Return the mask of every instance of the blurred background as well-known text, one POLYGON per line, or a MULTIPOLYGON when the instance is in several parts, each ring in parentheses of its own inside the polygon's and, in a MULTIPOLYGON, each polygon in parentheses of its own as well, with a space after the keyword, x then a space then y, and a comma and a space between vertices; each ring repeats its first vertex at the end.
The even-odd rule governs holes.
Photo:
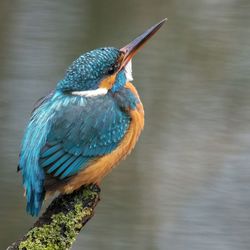
POLYGON ((150 26, 167 16, 169 21, 135 58, 133 64, 134 83, 138 89, 145 107, 146 117, 146 125, 135 152, 106 178, 102 186, 102 199, 97 208, 95 215, 82 231, 72 250, 83 249, 97 250, 101 249, 172 250, 246 250, 250 248, 250 104, 250 0, 183 0, 125 1, 61 0, 45 1, 19 0, 10 1, 4 0, 0 2, 0 219, 0 249, 4 249, 11 243, 23 235, 35 220, 26 215, 20 175, 16 173, 20 143, 32 107, 37 99, 47 94, 63 76, 65 70, 72 61, 81 54, 96 47, 109 46, 122 47, 150 26))

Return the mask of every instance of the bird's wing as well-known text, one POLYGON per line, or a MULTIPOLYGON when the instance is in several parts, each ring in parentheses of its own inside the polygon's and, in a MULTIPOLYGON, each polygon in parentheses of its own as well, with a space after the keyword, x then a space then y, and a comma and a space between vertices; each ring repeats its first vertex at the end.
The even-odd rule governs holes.
MULTIPOLYGON (((45 103, 53 96, 54 92, 55 91, 51 91, 47 94, 49 95, 44 96, 38 100, 36 100, 38 101, 34 104, 33 109, 31 113, 31 117, 39 107, 45 103)), ((20 165, 18 165, 17 167, 17 171, 18 173, 21 169, 20 165)), ((19 157, 20 159, 20 154, 19 157)))
POLYGON ((58 112, 48 135, 45 147, 42 149, 40 157, 40 166, 44 169, 46 173, 51 175, 60 179, 64 179, 75 174, 81 169, 87 166, 90 161, 96 158, 109 153, 116 148, 126 133, 130 123, 130 118, 126 112, 122 111, 116 103, 109 95, 92 98, 85 98, 85 102, 84 105, 80 105, 71 103, 58 112))

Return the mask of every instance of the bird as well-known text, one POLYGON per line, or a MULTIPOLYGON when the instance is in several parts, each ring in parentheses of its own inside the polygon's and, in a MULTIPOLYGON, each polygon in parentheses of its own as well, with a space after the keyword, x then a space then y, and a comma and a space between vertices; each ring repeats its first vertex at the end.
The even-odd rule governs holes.
POLYGON ((18 168, 22 176, 26 200, 26 212, 32 216, 38 216, 46 195, 58 192, 64 194, 71 193, 84 185, 91 184, 99 185, 104 177, 123 159, 132 151, 144 127, 144 109, 138 93, 131 81, 133 80, 131 60, 138 51, 161 27, 167 19, 163 20, 154 25, 128 44, 120 49, 113 47, 105 47, 92 50, 83 54, 72 63, 66 71, 64 77, 56 85, 55 89, 46 96, 37 101, 32 112, 21 143, 18 168))

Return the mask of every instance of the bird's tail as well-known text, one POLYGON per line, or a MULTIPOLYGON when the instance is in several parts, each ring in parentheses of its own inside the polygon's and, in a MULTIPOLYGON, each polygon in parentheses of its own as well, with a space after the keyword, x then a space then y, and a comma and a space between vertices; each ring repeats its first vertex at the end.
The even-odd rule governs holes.
POLYGON ((26 198, 27 202, 26 209, 27 213, 28 213, 33 216, 38 216, 39 212, 40 212, 43 201, 45 197, 45 190, 39 191, 41 192, 36 192, 35 190, 31 190, 29 187, 27 190, 26 188, 26 198))

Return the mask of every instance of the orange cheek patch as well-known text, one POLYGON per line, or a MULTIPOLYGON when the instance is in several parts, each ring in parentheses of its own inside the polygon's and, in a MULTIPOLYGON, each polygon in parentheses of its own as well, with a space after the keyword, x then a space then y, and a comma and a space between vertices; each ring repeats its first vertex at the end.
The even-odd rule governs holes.
POLYGON ((116 75, 117 74, 113 74, 113 75, 107 77, 102 80, 99 86, 99 88, 102 88, 111 89, 114 83, 115 83, 116 75))

